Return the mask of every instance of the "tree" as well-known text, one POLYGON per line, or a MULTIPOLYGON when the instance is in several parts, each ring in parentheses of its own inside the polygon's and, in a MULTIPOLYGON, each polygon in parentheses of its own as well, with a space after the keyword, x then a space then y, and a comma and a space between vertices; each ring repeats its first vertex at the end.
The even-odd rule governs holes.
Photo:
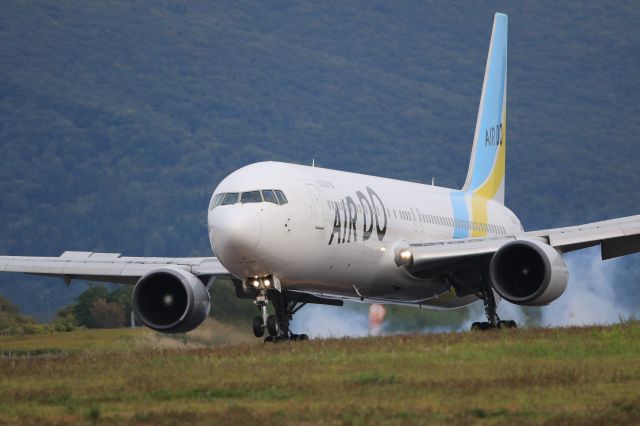
POLYGON ((10 303, 7 299, 0 297, 0 331, 7 332, 11 334, 32 334, 38 331, 38 323, 30 317, 21 313, 17 307, 10 303))
POLYGON ((90 311, 94 322, 97 328, 114 328, 126 326, 127 315, 125 314, 124 307, 120 304, 116 302, 109 302, 104 299, 99 299, 94 302, 90 308, 90 311))
POLYGON ((110 328, 126 326, 128 315, 132 309, 131 298, 133 287, 129 286, 118 286, 112 289, 104 285, 92 285, 77 297, 76 302, 58 311, 53 323, 56 330, 63 331, 68 331, 78 326, 90 328, 110 328))

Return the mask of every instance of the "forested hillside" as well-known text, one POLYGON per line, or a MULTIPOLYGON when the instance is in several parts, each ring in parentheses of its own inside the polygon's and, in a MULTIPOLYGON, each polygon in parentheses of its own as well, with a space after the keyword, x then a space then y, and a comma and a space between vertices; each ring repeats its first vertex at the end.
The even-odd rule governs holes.
MULTIPOLYGON (((498 10, 509 14, 509 57, 507 203, 521 218, 526 228, 552 227, 640 212, 637 136, 640 132, 640 8, 636 2, 460 2, 380 2, 138 1, 101 2, 40 0, 3 3, 0 15, 0 254, 58 255, 65 250, 117 251, 130 255, 210 255, 205 227, 206 207, 212 190, 225 175, 248 162, 271 160, 318 164, 326 167, 425 182, 461 187, 466 173, 493 15, 498 10)), ((28 313, 44 320, 81 291, 77 285, 67 290, 61 282, 18 275, 1 275, 0 292, 28 313)), ((640 300, 638 286, 630 286, 632 299, 640 300)), ((639 276, 637 265, 629 273, 639 276)))

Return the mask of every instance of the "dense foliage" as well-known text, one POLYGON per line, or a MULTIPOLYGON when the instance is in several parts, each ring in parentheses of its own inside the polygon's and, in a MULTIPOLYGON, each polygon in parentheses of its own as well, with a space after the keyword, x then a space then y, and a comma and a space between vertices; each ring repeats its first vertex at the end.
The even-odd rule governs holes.
MULTIPOLYGON (((282 160, 323 166, 404 179, 458 187, 464 180, 495 5, 477 2, 454 5, 447 2, 393 3, 328 2, 178 1, 99 2, 37 0, 26 2, 4 2, 0 16, 0 218, 0 254, 58 255, 67 249, 122 252, 131 255, 210 255, 205 226, 205 208, 212 189, 229 171, 258 160, 282 160)), ((640 132, 640 54, 639 9, 634 3, 564 2, 540 1, 499 6, 510 15, 507 202, 529 228, 556 226, 637 213, 640 178, 635 138, 640 132)), ((85 288, 45 279, 2 275, 0 291, 27 312, 45 320, 85 288)))
POLYGON ((55 329, 59 331, 69 331, 76 327, 99 328, 113 328, 122 327, 130 324, 130 314, 132 310, 131 296, 133 287, 123 286, 117 286, 111 289, 103 285, 91 285, 76 298, 74 303, 58 311, 53 323, 55 329))
POLYGON ((21 313, 19 309, 5 298, 0 297, 0 335, 13 334, 17 334, 19 335, 36 333, 42 329, 34 319, 21 313))

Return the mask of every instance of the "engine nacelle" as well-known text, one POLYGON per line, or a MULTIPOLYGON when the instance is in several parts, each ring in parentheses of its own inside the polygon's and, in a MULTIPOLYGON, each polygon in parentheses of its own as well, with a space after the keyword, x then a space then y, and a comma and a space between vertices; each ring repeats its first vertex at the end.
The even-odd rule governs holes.
POLYGON ((561 254, 551 246, 535 240, 516 240, 503 245, 493 256, 490 266, 490 278, 495 291, 503 298, 515 304, 530 306, 541 306, 546 305, 560 297, 566 289, 569 273, 563 258, 561 254))
POLYGON ((138 281, 133 292, 133 308, 140 320, 148 327, 159 332, 170 333, 188 332, 200 325, 208 315, 210 308, 210 298, 208 290, 197 277, 189 272, 178 268, 160 268, 149 272, 138 281))

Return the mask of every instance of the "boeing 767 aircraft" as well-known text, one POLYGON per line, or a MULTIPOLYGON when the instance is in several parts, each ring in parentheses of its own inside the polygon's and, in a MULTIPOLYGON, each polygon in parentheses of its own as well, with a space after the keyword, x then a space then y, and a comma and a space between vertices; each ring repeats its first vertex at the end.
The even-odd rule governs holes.
POLYGON ((600 244, 602 259, 608 259, 640 251, 640 215, 565 228, 525 232, 515 214, 504 205, 505 181, 507 70, 507 15, 495 15, 467 178, 462 189, 452 189, 326 169, 274 162, 261 162, 241 168, 225 178, 213 192, 208 210, 208 233, 215 257, 193 258, 157 258, 123 257, 119 254, 86 252, 65 252, 59 257, 0 257, 0 271, 62 277, 68 283, 73 279, 134 284, 133 303, 136 314, 147 327, 166 333, 188 332, 202 323, 210 310, 209 288, 218 277, 232 277, 238 297, 253 299, 260 312, 253 322, 253 333, 268 340, 306 339, 306 335, 293 334, 289 328, 293 315, 307 303, 342 306, 344 300, 400 304, 442 309, 461 307, 482 300, 488 322, 474 323, 473 328, 515 327, 515 322, 500 320, 495 309, 500 298, 517 305, 540 306, 549 304, 561 296, 567 285, 569 273, 562 253, 600 244), (275 307, 275 315, 268 315, 268 303, 275 307))

